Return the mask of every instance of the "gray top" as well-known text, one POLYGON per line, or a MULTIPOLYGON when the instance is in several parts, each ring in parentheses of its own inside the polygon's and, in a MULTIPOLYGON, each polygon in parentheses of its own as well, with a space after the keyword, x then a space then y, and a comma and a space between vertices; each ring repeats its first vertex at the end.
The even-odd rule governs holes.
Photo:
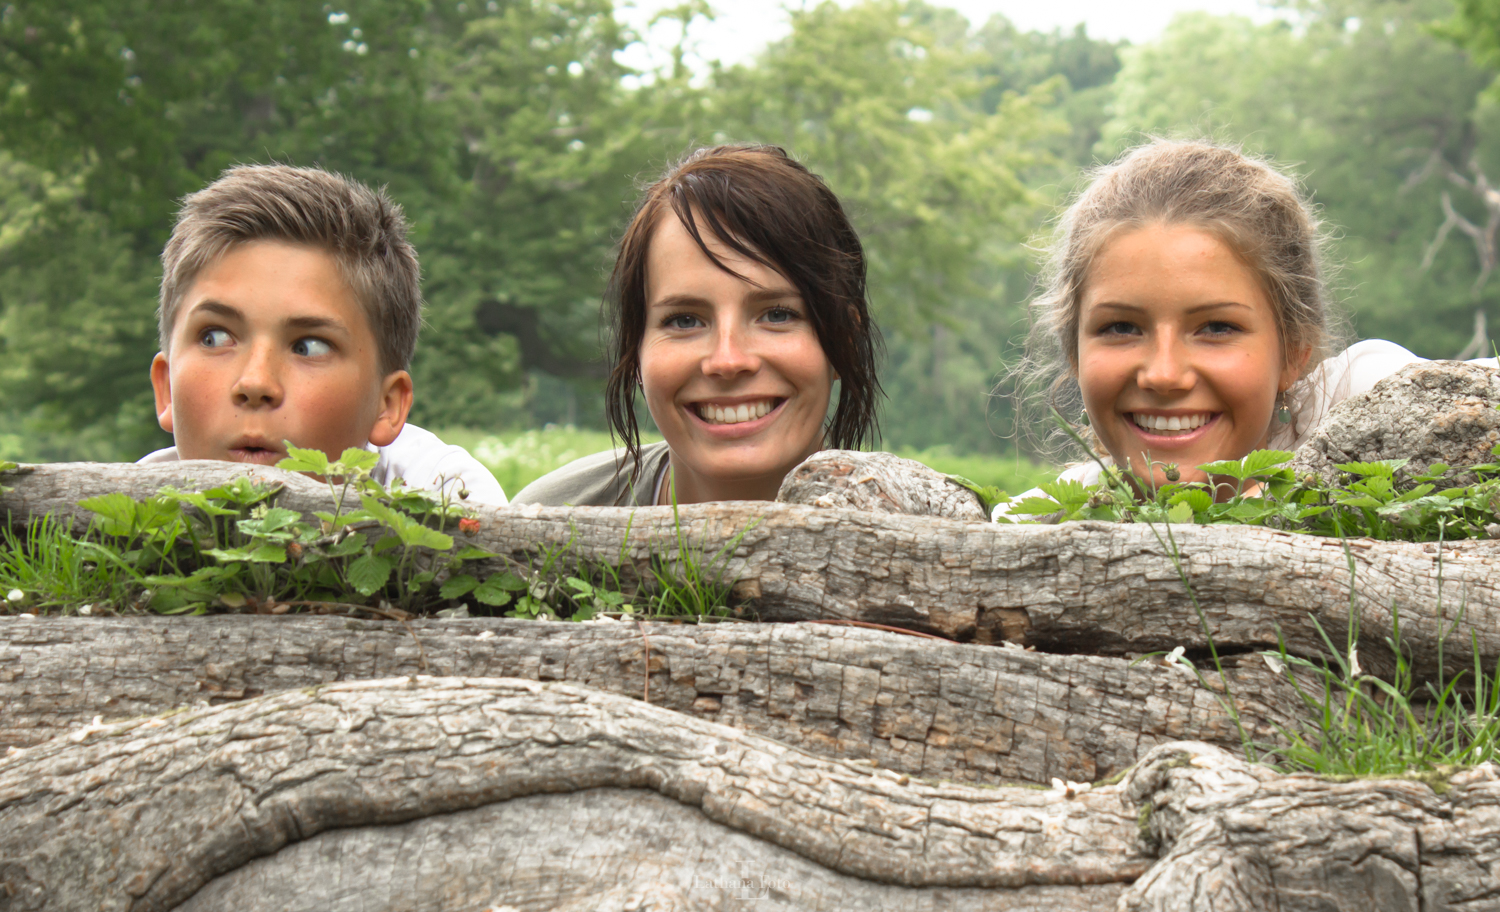
POLYGON ((538 504, 549 506, 654 506, 658 479, 667 464, 671 452, 665 441, 642 447, 640 451, 640 471, 631 485, 632 466, 624 448, 602 452, 578 459, 532 482, 511 499, 511 505, 538 504))

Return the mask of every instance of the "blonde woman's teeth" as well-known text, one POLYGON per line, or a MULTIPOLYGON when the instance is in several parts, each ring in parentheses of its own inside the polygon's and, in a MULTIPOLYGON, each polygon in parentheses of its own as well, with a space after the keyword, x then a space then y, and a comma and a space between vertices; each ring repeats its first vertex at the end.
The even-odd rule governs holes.
POLYGON ((1132 413, 1131 418, 1136 425, 1144 429, 1159 433, 1183 432, 1195 430, 1208 422, 1212 417, 1212 413, 1207 413, 1182 416, 1166 416, 1132 413))
POLYGON ((701 404, 696 407, 700 417, 707 422, 713 424, 736 424, 756 420, 768 414, 774 407, 774 400, 763 400, 758 402, 741 404, 732 406, 717 406, 709 404, 701 404))

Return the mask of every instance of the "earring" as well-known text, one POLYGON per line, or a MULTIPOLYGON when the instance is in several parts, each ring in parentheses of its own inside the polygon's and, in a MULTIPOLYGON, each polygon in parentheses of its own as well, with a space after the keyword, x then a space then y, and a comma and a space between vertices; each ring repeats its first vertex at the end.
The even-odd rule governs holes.
POLYGON ((1276 416, 1280 424, 1289 424, 1292 419, 1290 410, 1286 403, 1284 391, 1279 391, 1276 398, 1277 407, 1276 416))

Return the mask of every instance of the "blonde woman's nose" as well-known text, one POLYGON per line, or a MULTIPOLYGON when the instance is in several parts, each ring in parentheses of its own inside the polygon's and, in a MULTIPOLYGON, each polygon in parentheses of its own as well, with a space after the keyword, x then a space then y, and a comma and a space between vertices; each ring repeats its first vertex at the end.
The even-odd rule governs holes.
POLYGON ((1163 334, 1145 352, 1144 359, 1137 372, 1137 383, 1141 388, 1160 392, 1177 391, 1191 388, 1195 381, 1195 374, 1186 345, 1175 336, 1163 334))

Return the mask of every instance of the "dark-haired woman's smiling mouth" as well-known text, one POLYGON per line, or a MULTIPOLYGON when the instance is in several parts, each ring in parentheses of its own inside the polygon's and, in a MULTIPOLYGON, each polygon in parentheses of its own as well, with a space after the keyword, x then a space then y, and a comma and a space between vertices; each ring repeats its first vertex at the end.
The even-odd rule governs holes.
POLYGON ((775 397, 729 405, 716 405, 712 403, 694 403, 692 407, 698 416, 707 423, 724 425, 744 423, 764 417, 776 409, 785 399, 775 397))

